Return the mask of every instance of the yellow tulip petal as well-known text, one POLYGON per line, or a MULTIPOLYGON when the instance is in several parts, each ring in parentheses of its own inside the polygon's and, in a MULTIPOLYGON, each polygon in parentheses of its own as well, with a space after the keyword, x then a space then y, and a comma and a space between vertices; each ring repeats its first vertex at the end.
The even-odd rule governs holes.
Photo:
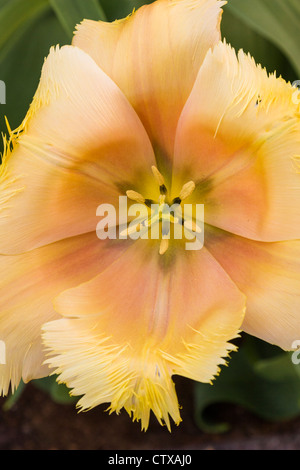
POLYGON ((108 265, 114 261, 126 247, 125 242, 111 245, 110 241, 100 241, 94 233, 83 235, 66 240, 17 256, 0 256, 0 276, 1 280, 0 295, 0 340, 6 344, 6 365, 0 365, 0 394, 8 394, 10 383, 13 391, 22 379, 26 382, 49 374, 49 366, 42 365, 45 358, 41 342, 41 327, 43 323, 60 317, 53 308, 53 300, 61 291, 75 286, 92 278, 108 265))
POLYGON ((300 238, 300 173, 297 158, 300 153, 300 121, 299 105, 293 102, 295 88, 273 75, 269 76, 248 56, 240 52, 237 58, 233 49, 224 43, 220 43, 207 56, 197 78, 196 83, 180 119, 175 149, 174 168, 178 186, 186 179, 191 179, 197 183, 193 197, 205 205, 205 219, 207 223, 248 238, 264 241, 280 241, 300 238))
POLYGON ((96 230, 97 221, 96 210, 100 204, 109 203, 118 208, 118 197, 122 193, 122 184, 126 181, 125 189, 133 185, 132 180, 140 179, 140 172, 151 167, 155 161, 151 144, 139 119, 125 97, 112 81, 84 51, 71 46, 66 46, 61 49, 52 49, 43 69, 40 84, 12 153, 7 155, 1 168, 0 191, 1 195, 0 218, 0 249, 2 253, 12 254, 35 248, 69 237, 96 230))
POLYGON ((200 252, 183 252, 173 258, 171 247, 162 259, 156 249, 145 249, 144 241, 137 241, 114 263, 91 281, 61 294, 55 301, 55 308, 66 318, 44 324, 44 341, 50 353, 49 364, 60 375, 59 380, 66 383, 72 390, 72 395, 83 395, 77 404, 83 411, 103 403, 110 403, 110 410, 118 412, 124 407, 134 420, 141 420, 142 429, 147 429, 151 409, 161 424, 165 423, 170 428, 169 415, 178 425, 180 418, 176 394, 171 377, 175 374, 209 383, 219 371, 219 365, 224 364, 229 352, 236 348, 227 341, 236 337, 244 315, 245 298, 214 259, 205 249, 200 252))
POLYGON ((149 5, 144 6, 124 20, 109 23, 86 20, 78 26, 72 43, 85 50, 110 77, 116 82, 132 104, 140 117, 151 139, 155 143, 157 156, 172 158, 176 127, 180 114, 192 88, 199 69, 208 50, 220 40, 220 30, 221 8, 226 2, 215 0, 159 0, 149 5))
POLYGON ((242 329, 248 333, 287 350, 291 350, 293 342, 300 339, 300 240, 274 243, 268 243, 253 241, 224 232, 210 229, 210 235, 206 235, 206 245, 208 249, 230 276, 239 288, 247 297, 247 309, 242 329))

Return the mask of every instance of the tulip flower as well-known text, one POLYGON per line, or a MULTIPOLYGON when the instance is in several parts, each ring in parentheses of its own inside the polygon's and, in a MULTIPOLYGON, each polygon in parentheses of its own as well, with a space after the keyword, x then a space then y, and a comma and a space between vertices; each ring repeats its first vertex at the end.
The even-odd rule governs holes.
POLYGON ((220 24, 223 2, 216 0, 159 0, 140 9, 126 19, 109 23, 86 20, 78 26, 72 46, 52 48, 43 68, 39 86, 24 122, 6 141, 0 181, 0 339, 6 342, 6 365, 0 365, 0 388, 3 394, 16 387, 22 377, 25 382, 53 373, 80 398, 77 406, 85 411, 106 402, 111 412, 125 410, 147 430, 151 412, 170 429, 170 418, 177 424, 181 421, 173 377, 177 375, 210 384, 235 349, 234 340, 242 330, 287 350, 300 335, 300 170, 300 110, 293 97, 296 90, 281 78, 270 75, 241 50, 237 55, 230 45, 220 41, 220 24), (134 223, 120 218, 119 198, 127 197, 129 209, 136 203, 145 208, 144 216, 134 223), (107 228, 118 234, 115 238, 98 236, 99 207, 114 207, 116 216, 106 215, 107 228), (195 238, 204 234, 204 245, 199 249, 186 249, 188 232, 195 238), (184 211, 185 206, 204 206, 204 221, 184 211), (173 235, 178 226, 187 232, 181 240, 173 235), (148 236, 156 226, 158 237, 148 236), (177 210, 167 211, 173 203, 177 210))

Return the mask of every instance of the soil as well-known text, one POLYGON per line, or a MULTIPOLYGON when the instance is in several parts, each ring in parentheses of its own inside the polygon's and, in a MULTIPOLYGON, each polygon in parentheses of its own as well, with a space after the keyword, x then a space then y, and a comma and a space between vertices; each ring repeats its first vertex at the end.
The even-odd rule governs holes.
POLYGON ((31 384, 27 385, 22 395, 9 411, 3 411, 4 398, 0 399, 0 450, 233 450, 300 450, 300 417, 284 423, 271 423, 263 421, 240 407, 224 405, 217 406, 214 411, 217 418, 230 423, 232 429, 224 434, 207 434, 200 431, 194 421, 192 382, 181 378, 176 383, 178 394, 181 398, 183 422, 177 427, 173 426, 172 433, 168 432, 166 428, 161 426, 153 419, 147 432, 141 432, 139 423, 132 423, 125 411, 118 416, 114 414, 110 415, 105 412, 106 407, 102 406, 85 413, 77 413, 74 405, 61 405, 53 402, 48 395, 31 384))

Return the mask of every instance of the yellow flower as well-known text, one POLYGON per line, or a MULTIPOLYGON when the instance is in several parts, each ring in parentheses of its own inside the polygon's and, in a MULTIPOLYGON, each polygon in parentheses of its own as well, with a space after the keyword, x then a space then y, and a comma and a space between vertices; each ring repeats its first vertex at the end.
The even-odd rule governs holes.
POLYGON ((219 27, 223 2, 216 0, 159 0, 123 20, 112 23, 85 21, 78 27, 72 46, 52 49, 44 65, 39 87, 24 122, 6 142, 0 182, 0 271, 0 339, 5 341, 7 365, 0 365, 0 388, 3 394, 16 387, 22 377, 25 382, 54 372, 80 397, 78 405, 84 411, 102 403, 110 403, 110 412, 124 409, 147 430, 151 410, 170 430, 170 416, 177 425, 181 421, 172 375, 179 375, 203 382, 211 382, 234 347, 230 342, 241 329, 288 350, 300 334, 299 314, 300 270, 300 135, 299 106, 293 102, 294 88, 283 80, 268 74, 243 52, 237 56, 231 47, 221 40, 219 27), (99 205, 110 204, 120 217, 119 196, 127 196, 131 202, 144 206, 147 216, 134 224, 116 226, 118 220, 109 214, 106 219, 110 229, 118 231, 119 237, 100 240, 96 232, 99 205), (201 219, 169 213, 166 209, 172 204, 205 205, 204 248, 197 250, 186 250, 187 239, 175 240, 175 227, 183 227, 196 236, 202 233, 201 219), (129 237, 144 230, 147 236, 154 226, 159 227, 158 239, 129 237), (150 212, 150 203, 157 204, 157 212, 150 212))

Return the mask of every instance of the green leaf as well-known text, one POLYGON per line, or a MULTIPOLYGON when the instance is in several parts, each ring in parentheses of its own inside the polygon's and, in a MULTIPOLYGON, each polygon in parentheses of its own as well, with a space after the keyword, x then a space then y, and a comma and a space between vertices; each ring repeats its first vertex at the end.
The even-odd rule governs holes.
POLYGON ((99 0, 49 0, 50 4, 55 12, 58 18, 69 37, 71 40, 76 24, 80 23, 83 19, 100 20, 107 20, 104 12, 98 1, 99 0))
POLYGON ((251 27, 252 29, 271 41, 287 56, 297 72, 300 74, 300 54, 299 39, 300 17, 300 5, 299 0, 253 0, 249 1, 241 0, 230 0, 226 7, 238 18, 251 27))
POLYGON ((291 379, 291 375, 293 375, 293 378, 296 379, 296 373, 294 378, 295 369, 292 363, 290 353, 284 353, 276 357, 270 359, 257 361, 258 362, 252 366, 257 375, 271 382, 285 381, 285 380, 289 381, 291 379))
POLYGON ((23 120, 34 95, 40 78, 42 66, 45 58, 48 54, 51 46, 58 44, 62 45, 68 43, 69 39, 51 9, 47 8, 31 26, 29 31, 25 31, 18 39, 11 50, 0 62, 0 80, 4 81, 6 85, 6 105, 0 105, 0 131, 6 132, 4 117, 6 115, 12 128, 16 128, 23 120))
POLYGON ((56 380, 57 376, 50 376, 44 378, 33 381, 33 384, 39 389, 47 393, 54 402, 60 404, 73 404, 78 401, 78 397, 70 397, 70 390, 63 384, 59 384, 56 380))
POLYGON ((19 41, 25 31, 28 31, 32 24, 44 14, 49 8, 48 0, 27 0, 25 3, 24 0, 2 0, 0 3, 0 29, 1 33, 0 38, 0 66, 7 55, 19 41))
POLYGON ((254 30, 248 25, 238 19, 229 9, 225 7, 223 17, 222 16, 221 29, 222 36, 236 51, 243 49, 245 53, 250 53, 257 63, 266 68, 269 73, 273 73, 275 71, 282 76, 288 81, 295 81, 295 72, 286 56, 282 53, 278 47, 273 43, 254 30))
POLYGON ((198 426, 205 432, 226 432, 230 426, 226 423, 213 421, 211 417, 212 405, 221 404, 234 404, 242 407, 262 418, 272 422, 285 420, 293 418, 300 414, 300 376, 291 360, 291 355, 274 348, 276 356, 266 357, 259 346, 261 342, 247 336, 245 341, 237 352, 233 354, 228 366, 222 369, 219 377, 214 381, 213 385, 195 383, 195 419, 198 426))
POLYGON ((23 381, 21 381, 18 387, 13 394, 11 393, 5 401, 2 408, 4 412, 5 411, 8 411, 12 409, 12 408, 17 402, 23 393, 26 387, 23 381))

